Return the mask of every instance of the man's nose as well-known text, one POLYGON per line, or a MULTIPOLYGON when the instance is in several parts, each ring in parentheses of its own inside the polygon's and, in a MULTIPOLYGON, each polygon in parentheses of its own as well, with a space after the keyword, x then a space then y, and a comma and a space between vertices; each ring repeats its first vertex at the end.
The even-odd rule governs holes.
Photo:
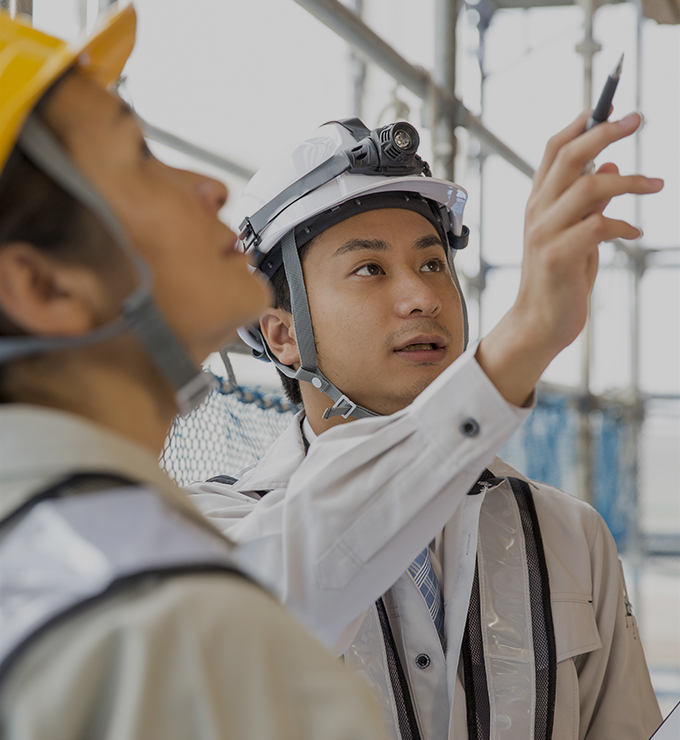
POLYGON ((398 315, 405 318, 413 315, 436 316, 441 308, 441 301, 439 295, 424 279, 420 273, 409 272, 400 277, 397 283, 397 293, 395 303, 395 310, 398 315))

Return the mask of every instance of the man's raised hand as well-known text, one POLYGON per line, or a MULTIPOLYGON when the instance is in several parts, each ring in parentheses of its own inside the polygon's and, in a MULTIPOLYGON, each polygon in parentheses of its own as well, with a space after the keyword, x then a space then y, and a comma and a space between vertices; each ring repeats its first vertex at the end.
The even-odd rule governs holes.
POLYGON ((635 239, 641 236, 641 230, 625 221, 609 218, 602 213, 612 198, 626 193, 645 194, 658 192, 663 186, 662 180, 641 175, 622 176, 614 164, 607 163, 591 174, 584 174, 585 166, 611 143, 634 133, 641 124, 641 115, 634 113, 619 121, 602 123, 584 133, 589 112, 585 112, 548 142, 543 159, 535 177, 525 216, 525 238, 521 280, 518 296, 513 306, 489 335, 482 340, 476 354, 479 363, 506 400, 517 405, 525 404, 540 376, 552 359, 578 336, 586 321, 589 297, 597 272, 599 243, 616 238, 635 239))

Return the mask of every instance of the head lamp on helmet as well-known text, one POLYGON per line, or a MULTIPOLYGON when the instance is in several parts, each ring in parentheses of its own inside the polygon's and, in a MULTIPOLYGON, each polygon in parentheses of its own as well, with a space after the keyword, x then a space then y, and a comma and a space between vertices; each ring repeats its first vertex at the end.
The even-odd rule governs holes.
POLYGON ((202 400, 210 388, 209 376, 201 373, 154 304, 151 292, 151 276, 147 265, 131 243, 113 211, 74 163, 52 133, 33 111, 45 93, 68 71, 74 67, 103 86, 107 86, 118 78, 134 45, 136 17, 133 7, 129 5, 108 18, 98 32, 87 42, 79 47, 72 47, 61 40, 43 33, 18 20, 12 20, 6 12, 0 11, 0 172, 0 178, 11 178, 11 172, 4 172, 10 154, 16 145, 29 160, 63 189, 91 211, 130 260, 138 276, 138 286, 123 302, 120 318, 98 329, 82 335, 65 337, 0 337, 0 364, 49 351, 87 346, 110 338, 126 330, 132 330, 160 371, 175 389, 177 403, 181 412, 187 412, 202 400))
POLYGON ((324 418, 338 415, 359 417, 373 415, 371 411, 355 405, 321 373, 317 366, 313 333, 298 250, 315 236, 333 225, 364 211, 382 208, 406 208, 417 211, 431 222, 442 236, 457 287, 460 292, 452 261, 453 251, 466 246, 469 232, 462 222, 467 193, 452 182, 432 178, 429 165, 417 155, 419 137, 415 128, 407 122, 396 122, 370 132, 357 118, 327 123, 290 153, 262 168, 249 182, 237 204, 232 225, 239 230, 243 249, 252 253, 254 265, 269 279, 283 264, 291 298, 291 306, 301 363, 299 370, 282 365, 271 353, 258 326, 244 327, 238 333, 252 347, 254 356, 271 360, 285 376, 309 382, 330 397, 336 404, 325 412, 324 418))

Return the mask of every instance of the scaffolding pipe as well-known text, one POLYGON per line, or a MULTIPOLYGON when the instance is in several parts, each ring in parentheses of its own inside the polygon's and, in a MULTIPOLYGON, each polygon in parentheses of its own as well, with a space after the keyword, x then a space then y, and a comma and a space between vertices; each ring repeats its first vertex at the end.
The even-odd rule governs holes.
MULTIPOLYGON (((640 524, 640 501, 641 473, 640 454, 645 408, 640 389, 640 288, 642 279, 649 264, 648 259, 649 253, 638 246, 639 258, 635 261, 630 261, 631 270, 632 294, 630 308, 631 343, 630 350, 630 388, 634 406, 632 422, 632 430, 634 445, 632 450, 631 473, 634 483, 633 494, 634 498, 630 520, 626 548, 630 556, 633 575, 632 587, 634 603, 638 611, 638 616, 643 619, 640 581, 646 545, 640 524)), ((635 74, 636 82, 636 110, 642 111, 641 81, 642 77, 642 26, 644 17, 641 0, 636 0, 635 74)), ((635 133, 634 146, 635 172, 641 172, 642 166, 640 132, 635 133)), ((642 216, 640 196, 636 196, 634 201, 635 205, 635 223, 640 225, 642 216)))
POLYGON ((433 158, 433 174, 438 178, 455 181, 455 160, 457 145, 455 132, 456 120, 449 115, 453 110, 443 111, 440 106, 437 93, 438 89, 446 91, 451 98, 455 100, 456 74, 456 33, 459 10, 459 0, 435 0, 435 21, 434 66, 429 104, 432 110, 432 123, 431 127, 433 158))
POLYGON ((158 143, 180 152, 244 180, 249 180, 256 172, 249 168, 187 141, 175 135, 139 119, 146 137, 158 143))
MULTIPOLYGON (((485 259, 485 216, 486 210, 485 206, 484 189, 486 154, 480 149, 477 157, 478 171, 479 203, 478 209, 479 219, 479 255, 477 289, 478 329, 478 336, 482 337, 483 319, 483 299, 487 284, 488 264, 485 259)), ((485 107, 487 74, 486 67, 486 33, 488 29, 488 21, 480 13, 477 24, 478 37, 477 58, 480 75, 480 98, 479 108, 482 113, 485 107)))
MULTIPOLYGON (((363 120, 363 103, 367 66, 365 60, 361 56, 357 54, 356 50, 352 47, 350 63, 352 88, 351 93, 351 105, 352 115, 363 120)), ((363 11, 363 0, 353 0, 353 9, 357 16, 361 18, 363 11)))
MULTIPOLYGON (((581 353, 580 386, 582 396, 579 412, 579 432, 578 437, 577 472, 579 492, 580 497, 589 503, 593 504, 593 460, 591 422, 592 401, 591 392, 591 365, 593 334, 591 307, 589 298, 588 311, 585 325, 581 334, 581 353)), ((583 41, 575 48, 583 57, 583 108, 589 110, 592 106, 593 60, 595 54, 601 50, 601 46, 595 41, 593 33, 594 14, 596 9, 596 0, 581 0, 584 17, 584 32, 583 41)))
POLYGON ((31 18, 33 14, 33 0, 0 0, 0 9, 7 11, 11 17, 15 17, 18 14, 22 14, 31 18))
POLYGON ((594 55, 602 49, 601 45, 594 40, 593 29, 594 16, 597 5, 596 0, 579 0, 583 8, 584 18, 584 37, 582 42, 576 47, 576 51, 583 56, 583 105, 584 109, 589 110, 592 105, 592 83, 593 61, 594 55))
POLYGON ((88 8, 88 4, 87 0, 78 0, 77 11, 79 29, 82 36, 86 35, 87 28, 88 8))
POLYGON ((372 30, 350 9, 337 0, 294 0, 339 36, 356 48, 359 53, 380 67, 397 81, 424 101, 429 99, 433 92, 433 87, 443 115, 471 132, 487 150, 497 154, 521 172, 532 179, 535 170, 510 148, 484 127, 479 118, 475 116, 454 96, 434 83, 427 71, 408 62, 372 30))
POLYGON ((112 6, 117 5, 118 0, 99 0, 98 5, 98 14, 100 15, 108 11, 112 6))

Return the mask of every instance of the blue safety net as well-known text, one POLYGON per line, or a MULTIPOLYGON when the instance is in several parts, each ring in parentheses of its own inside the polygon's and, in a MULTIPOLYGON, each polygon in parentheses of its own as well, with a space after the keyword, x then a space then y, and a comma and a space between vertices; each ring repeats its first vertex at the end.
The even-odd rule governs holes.
POLYGON ((620 549, 625 549, 629 539, 636 503, 637 480, 634 429, 630 419, 620 404, 600 401, 595 408, 584 409, 579 398, 553 393, 539 393, 535 410, 499 453, 501 457, 529 477, 568 492, 583 491, 583 478, 590 478, 586 495, 605 520, 620 549), (588 425, 589 442, 585 451, 581 447, 582 422, 588 425), (590 468, 590 475, 583 472, 583 464, 590 468), (590 457, 589 462, 584 462, 584 457, 590 457))

